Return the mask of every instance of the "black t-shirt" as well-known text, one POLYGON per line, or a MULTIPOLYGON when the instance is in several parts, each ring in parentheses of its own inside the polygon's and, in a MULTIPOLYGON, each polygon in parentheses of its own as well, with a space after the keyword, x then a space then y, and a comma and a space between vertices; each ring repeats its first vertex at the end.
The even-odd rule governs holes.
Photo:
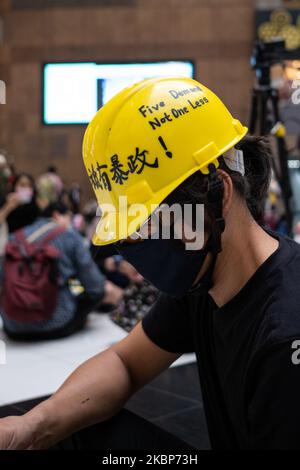
POLYGON ((196 353, 206 415, 211 444, 214 449, 292 449, 300 448, 300 365, 298 360, 300 356, 297 352, 300 348, 300 246, 289 238, 275 235, 279 242, 279 247, 258 269, 237 294, 222 307, 218 308, 210 295, 194 292, 178 300, 163 294, 142 321, 143 328, 148 337, 161 348, 171 352, 185 353, 194 351, 196 353))

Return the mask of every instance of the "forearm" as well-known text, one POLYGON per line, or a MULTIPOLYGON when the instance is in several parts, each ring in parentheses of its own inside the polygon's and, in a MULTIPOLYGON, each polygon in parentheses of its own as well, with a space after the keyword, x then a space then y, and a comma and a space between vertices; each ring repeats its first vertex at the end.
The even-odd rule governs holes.
POLYGON ((47 448, 78 430, 108 419, 121 409, 133 392, 133 389, 129 373, 118 355, 113 350, 109 349, 89 360, 76 369, 60 388, 51 398, 42 403, 26 414, 24 418, 31 427, 34 438, 33 448, 38 449, 47 448))
POLYGON ((6 204, 0 209, 0 223, 3 223, 6 219, 12 210, 9 206, 10 205, 6 204))

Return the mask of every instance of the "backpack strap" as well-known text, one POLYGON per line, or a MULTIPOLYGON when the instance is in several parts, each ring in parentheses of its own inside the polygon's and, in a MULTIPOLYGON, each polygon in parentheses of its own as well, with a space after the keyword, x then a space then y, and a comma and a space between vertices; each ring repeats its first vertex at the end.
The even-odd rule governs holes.
POLYGON ((27 237, 26 236, 26 240, 28 243, 32 243, 42 236, 45 233, 57 227, 57 226, 58 225, 51 221, 46 224, 43 225, 36 230, 27 237))
POLYGON ((55 228, 48 233, 40 242, 43 246, 44 245, 56 238, 56 237, 62 233, 63 233, 67 230, 64 227, 60 226, 55 226, 55 228))
POLYGON ((15 237, 20 246, 20 247, 23 252, 23 254, 27 255, 29 251, 29 245, 34 242, 44 234, 44 233, 49 232, 46 236, 39 241, 39 245, 43 246, 55 238, 61 233, 65 232, 66 228, 59 226, 53 222, 49 222, 38 229, 26 238, 23 228, 15 232, 15 237))
POLYGON ((19 250, 22 256, 23 256, 27 257, 29 252, 29 245, 26 238, 25 233, 23 229, 19 229, 14 233, 15 239, 18 243, 19 250))

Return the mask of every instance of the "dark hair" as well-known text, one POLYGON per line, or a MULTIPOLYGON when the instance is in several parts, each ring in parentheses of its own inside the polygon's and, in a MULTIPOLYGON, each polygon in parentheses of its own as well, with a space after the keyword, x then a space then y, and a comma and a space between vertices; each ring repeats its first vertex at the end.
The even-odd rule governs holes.
MULTIPOLYGON (((250 211, 254 219, 259 223, 263 223, 264 208, 271 177, 271 151, 269 141, 264 137, 246 135, 235 147, 243 151, 245 170, 245 175, 243 176, 239 173, 228 168, 223 157, 219 157, 220 168, 228 173, 232 179, 233 185, 238 194, 245 200, 250 211)), ((208 186, 208 177, 197 171, 184 181, 165 201, 169 203, 177 199, 177 202, 197 201, 205 204, 209 214, 213 216, 209 203, 206 198, 208 186)))
POLYGON ((15 178, 13 184, 13 188, 14 190, 17 184, 20 180, 21 178, 26 177, 30 182, 35 193, 36 191, 36 186, 35 181, 32 175, 28 173, 24 172, 20 172, 22 173, 18 173, 15 178))
POLYGON ((54 165, 50 165, 49 167, 48 165, 47 172, 56 174, 57 172, 57 167, 54 165))
POLYGON ((69 209, 64 203, 60 202, 56 202, 48 205, 45 209, 41 211, 41 215, 45 217, 52 217, 54 212, 58 212, 59 214, 64 215, 68 213, 69 211, 69 209))

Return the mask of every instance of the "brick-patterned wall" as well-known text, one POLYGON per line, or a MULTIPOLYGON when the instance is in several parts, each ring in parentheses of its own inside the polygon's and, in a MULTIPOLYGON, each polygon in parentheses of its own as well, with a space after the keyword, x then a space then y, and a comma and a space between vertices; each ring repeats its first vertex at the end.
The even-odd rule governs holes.
POLYGON ((247 120, 251 85, 253 76, 249 64, 249 59, 253 37, 254 8, 252 0, 116 0, 112 1, 76 0, 45 1, 41 0, 0 0, 0 14, 4 17, 5 38, 4 45, 0 46, 0 78, 7 81, 7 105, 0 107, 0 147, 6 147, 10 153, 15 155, 17 168, 29 170, 35 175, 45 170, 49 163, 57 165, 66 182, 78 181, 88 191, 88 182, 84 172, 81 157, 81 144, 84 126, 46 127, 41 125, 41 63, 56 60, 142 60, 188 58, 195 60, 198 79, 221 95, 234 114, 242 120, 247 120))

